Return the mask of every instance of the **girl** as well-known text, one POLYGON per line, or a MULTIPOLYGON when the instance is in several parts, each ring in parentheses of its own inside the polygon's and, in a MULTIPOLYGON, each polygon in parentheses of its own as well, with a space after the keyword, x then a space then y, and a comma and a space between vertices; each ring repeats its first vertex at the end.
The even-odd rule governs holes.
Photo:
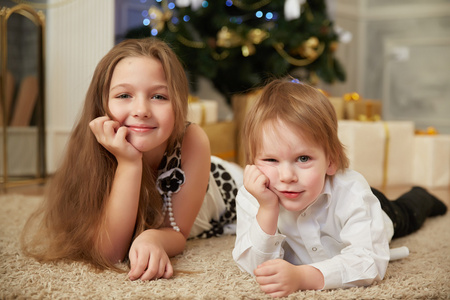
POLYGON ((239 190, 237 198, 237 235, 233 256, 240 268, 254 275, 262 290, 274 297, 285 296, 298 290, 340 288, 369 285, 383 278, 390 258, 389 243, 392 237, 400 237, 417 230, 427 217, 444 214, 447 209, 444 204, 422 188, 416 187, 395 201, 390 201, 380 192, 371 188, 360 174, 347 168, 349 163, 337 134, 337 120, 333 106, 322 93, 296 80, 294 82, 275 80, 267 85, 259 99, 253 106, 247 116, 243 130, 243 144, 248 164, 244 172, 244 186, 239 190))
POLYGON ((41 261, 49 261, 63 258, 91 262, 95 267, 119 270, 115 264, 125 259, 128 253, 130 267, 129 278, 146 280, 172 277, 173 271, 169 258, 182 252, 188 237, 206 237, 222 234, 226 224, 234 221, 234 198, 237 192, 237 185, 231 174, 239 178, 239 168, 217 158, 211 158, 208 138, 200 127, 186 122, 188 91, 188 85, 184 70, 173 51, 164 43, 156 39, 126 40, 115 46, 98 64, 86 96, 83 112, 70 138, 65 158, 52 179, 43 206, 29 219, 22 236, 23 251, 41 261))

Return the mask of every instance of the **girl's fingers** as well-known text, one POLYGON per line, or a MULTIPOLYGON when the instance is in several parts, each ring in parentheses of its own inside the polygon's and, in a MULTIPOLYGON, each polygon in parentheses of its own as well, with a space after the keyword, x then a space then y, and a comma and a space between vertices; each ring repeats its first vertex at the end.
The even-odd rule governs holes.
POLYGON ((129 277, 131 280, 135 280, 141 277, 144 273, 147 268, 149 260, 148 255, 137 255, 137 252, 136 254, 136 258, 134 259, 135 263, 131 265, 131 256, 133 255, 130 255, 130 260, 131 270, 129 273, 129 277))
POLYGON ((116 133, 117 129, 119 129, 120 125, 117 121, 108 120, 103 123, 103 130, 105 135, 113 138, 116 133))
POLYGON ((104 117, 99 117, 91 121, 89 124, 90 127, 93 132, 99 130, 99 128, 102 128, 104 123, 109 120, 110 120, 110 118, 106 116, 102 116, 104 117))
POLYGON ((173 267, 170 261, 171 260, 169 260, 166 265, 165 270, 165 271, 162 277, 166 279, 168 279, 172 277, 173 275, 173 267))
POLYGON ((164 258, 159 258, 155 256, 157 255, 154 255, 150 257, 150 258, 147 269, 143 275, 141 276, 141 280, 150 280, 160 278, 165 274, 166 265, 164 262, 164 258))
POLYGON ((120 140, 118 141, 123 141, 125 140, 128 133, 128 129, 127 128, 122 126, 117 129, 116 135, 116 139, 120 140))

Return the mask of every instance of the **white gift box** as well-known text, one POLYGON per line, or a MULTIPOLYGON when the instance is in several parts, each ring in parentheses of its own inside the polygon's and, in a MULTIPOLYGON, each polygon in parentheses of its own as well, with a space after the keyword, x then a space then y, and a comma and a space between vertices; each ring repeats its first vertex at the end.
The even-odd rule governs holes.
POLYGON ((188 106, 188 111, 187 120, 193 123, 199 124, 200 125, 216 123, 218 120, 218 105, 217 101, 211 100, 199 100, 194 102, 190 102, 188 106))
POLYGON ((346 153, 350 161, 350 168, 360 172, 373 187, 406 185, 410 185, 412 181, 412 166, 414 138, 414 123, 410 121, 387 121, 365 122, 346 120, 338 120, 338 134, 342 143, 346 148, 346 153))
POLYGON ((450 135, 442 135, 416 135, 414 138, 414 148, 413 171, 413 184, 432 188, 439 187, 448 187, 450 184, 450 135))

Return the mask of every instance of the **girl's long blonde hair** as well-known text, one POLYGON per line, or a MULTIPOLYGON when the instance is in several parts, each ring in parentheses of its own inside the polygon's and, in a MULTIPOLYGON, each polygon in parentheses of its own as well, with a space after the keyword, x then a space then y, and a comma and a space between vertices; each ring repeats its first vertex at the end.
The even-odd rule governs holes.
MULTIPOLYGON (((88 262, 101 269, 109 268, 119 270, 98 251, 99 231, 103 224, 105 207, 109 194, 117 165, 115 157, 98 143, 89 126, 90 121, 100 116, 109 115, 108 100, 111 77, 118 62, 127 57, 149 57, 158 59, 162 64, 168 84, 169 96, 172 102, 176 121, 173 132, 168 141, 168 150, 174 146, 176 141, 181 138, 184 131, 187 113, 188 83, 183 67, 174 53, 166 43, 153 38, 125 40, 112 48, 97 65, 87 93, 82 114, 70 137, 65 156, 60 166, 49 183, 43 203, 31 216, 25 225, 21 238, 22 251, 40 261, 49 261, 64 259, 88 262)), ((155 183, 156 171, 144 162, 138 212, 134 236, 139 235, 144 229, 160 227, 163 221, 161 197, 157 191, 155 183)))
POLYGON ((253 105, 248 113, 244 123, 242 135, 241 135, 247 164, 254 164, 254 159, 261 146, 262 141, 263 127, 269 122, 275 123, 280 120, 291 126, 298 129, 307 138, 321 146, 330 160, 336 164, 337 170, 343 170, 349 166, 349 161, 345 153, 345 150, 338 137, 337 129, 338 125, 336 114, 334 108, 331 103, 321 92, 314 88, 305 84, 292 82, 287 80, 275 79, 265 86, 260 97, 253 105))

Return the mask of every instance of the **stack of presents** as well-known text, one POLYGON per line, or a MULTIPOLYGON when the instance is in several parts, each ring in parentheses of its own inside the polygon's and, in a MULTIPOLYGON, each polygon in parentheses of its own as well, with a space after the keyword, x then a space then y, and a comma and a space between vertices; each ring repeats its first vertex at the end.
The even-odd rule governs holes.
MULTIPOLYGON (((450 188, 450 135, 440 134, 431 127, 421 131, 416 129, 413 121, 386 121, 381 118, 382 101, 362 99, 357 93, 350 93, 340 97, 328 97, 335 108, 338 119, 338 131, 339 137, 346 149, 350 162, 350 167, 364 175, 371 186, 382 188, 392 186, 400 186, 419 185, 431 188, 450 188)), ((201 125, 209 136, 212 154, 241 165, 245 164, 242 150, 239 146, 239 137, 245 115, 260 93, 256 91, 252 93, 234 96, 232 101, 234 116, 234 120, 226 122, 218 121, 218 107, 216 101, 208 100, 196 100, 190 102, 188 120, 201 125)))

